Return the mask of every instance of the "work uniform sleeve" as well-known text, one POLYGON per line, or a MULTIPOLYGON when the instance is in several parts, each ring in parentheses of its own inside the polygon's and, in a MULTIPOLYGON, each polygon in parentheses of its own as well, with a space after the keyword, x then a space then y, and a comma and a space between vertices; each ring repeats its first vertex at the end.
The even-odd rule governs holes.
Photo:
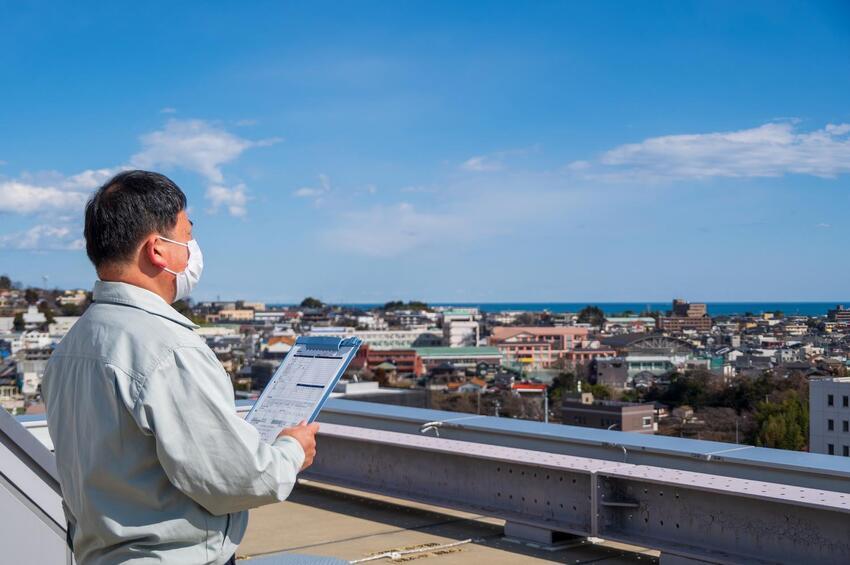
POLYGON ((291 492, 305 457, 303 449, 295 439, 288 437, 277 439, 272 445, 264 444, 255 428, 236 414, 231 383, 229 377, 211 351, 201 347, 185 347, 176 349, 160 362, 153 374, 149 375, 140 389, 134 411, 137 421, 155 437, 157 453, 161 464, 172 484, 213 514, 220 515, 285 500, 291 492))

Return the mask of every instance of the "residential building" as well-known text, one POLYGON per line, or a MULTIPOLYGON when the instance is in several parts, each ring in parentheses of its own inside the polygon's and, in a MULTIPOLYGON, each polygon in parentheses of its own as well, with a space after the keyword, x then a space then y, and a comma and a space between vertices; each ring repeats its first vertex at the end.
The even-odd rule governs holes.
POLYGON ((450 364, 458 369, 477 368, 482 362, 495 368, 501 367, 502 355, 497 347, 422 347, 415 350, 420 357, 426 370, 430 370, 443 364, 450 364))
POLYGON ((604 400, 595 400, 592 393, 569 394, 561 404, 562 424, 602 429, 653 434, 657 431, 656 411, 653 403, 634 403, 604 400))
POLYGON ((369 348, 366 357, 366 364, 369 369, 373 371, 380 365, 384 363, 390 363, 394 366, 396 373, 400 376, 410 376, 419 377, 425 374, 425 367, 422 359, 415 349, 398 349, 394 350, 369 348))
POLYGON ((841 378, 812 378, 809 383, 809 452, 843 456, 850 456, 850 376, 841 378))
POLYGON ((42 349, 28 349, 18 352, 17 357, 17 377, 20 384, 21 392, 25 395, 34 395, 39 393, 42 380, 46 365, 52 351, 47 347, 42 349))
POLYGON ((56 298, 56 303, 61 306, 70 305, 77 306, 81 306, 87 301, 87 291, 80 289, 75 290, 67 290, 60 296, 56 298))
POLYGON ((435 324, 439 316, 435 313, 419 310, 392 310, 384 313, 383 318, 390 326, 395 327, 408 328, 429 327, 435 324))
POLYGON ((456 309, 444 311, 442 315, 443 339, 446 346, 453 347, 478 346, 480 337, 480 327, 478 319, 479 317, 477 309, 456 309))
POLYGON ((656 322, 654 318, 650 317, 609 317, 605 319, 602 328, 603 332, 611 334, 650 332, 655 330, 656 326, 656 322))
POLYGON ((850 324, 850 309, 846 309, 843 305, 837 305, 835 309, 828 310, 827 318, 829 321, 844 324, 850 324))
POLYGON ((615 388, 625 388, 629 381, 629 377, 628 366, 624 358, 613 358, 597 358, 591 361, 589 365, 589 379, 592 384, 599 384, 609 386, 615 388))
POLYGON ((23 313, 24 326, 25 330, 35 330, 41 328, 47 321, 45 314, 39 311, 36 305, 29 305, 27 311, 23 313))
POLYGON ((707 332, 711 331, 712 325, 712 321, 707 312, 707 306, 703 303, 692 303, 679 299, 674 299, 673 303, 671 316, 660 317, 658 321, 659 329, 669 332, 678 333, 686 331, 707 332))
POLYGON ((218 319, 214 321, 250 322, 253 321, 255 313, 253 309, 223 309, 218 312, 218 319))
POLYGON ((55 337, 60 338, 65 336, 71 328, 80 318, 79 316, 56 316, 53 323, 48 326, 49 334, 55 337))
POLYGON ((328 336, 349 337, 356 336, 373 349, 390 349, 394 350, 421 347, 443 346, 443 338, 439 329, 413 330, 399 329, 395 330, 361 331, 351 327, 314 327, 308 334, 312 336, 328 336))

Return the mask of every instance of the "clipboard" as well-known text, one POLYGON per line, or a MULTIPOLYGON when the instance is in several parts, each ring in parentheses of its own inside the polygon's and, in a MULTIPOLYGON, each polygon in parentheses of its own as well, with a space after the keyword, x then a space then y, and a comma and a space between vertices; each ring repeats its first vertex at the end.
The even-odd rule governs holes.
POLYGON ((263 441, 270 444, 274 442, 281 430, 292 427, 305 420, 309 423, 314 421, 341 377, 363 343, 356 337, 342 338, 326 336, 300 336, 276 371, 245 419, 257 428, 263 441))

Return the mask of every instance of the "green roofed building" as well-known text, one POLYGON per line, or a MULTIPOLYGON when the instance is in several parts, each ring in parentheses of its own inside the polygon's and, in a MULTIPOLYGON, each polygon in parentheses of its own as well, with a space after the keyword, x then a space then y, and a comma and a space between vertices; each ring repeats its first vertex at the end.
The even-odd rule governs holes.
POLYGON ((426 370, 440 365, 444 363, 450 363, 459 368, 474 367, 481 363, 485 363, 496 366, 501 366, 502 357, 497 347, 423 347, 414 349, 422 360, 426 370))

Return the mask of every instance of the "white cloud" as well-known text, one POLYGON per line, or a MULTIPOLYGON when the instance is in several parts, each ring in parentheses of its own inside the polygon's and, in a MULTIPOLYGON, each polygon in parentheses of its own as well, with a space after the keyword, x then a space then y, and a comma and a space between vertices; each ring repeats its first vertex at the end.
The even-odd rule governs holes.
POLYGON ((84 249, 85 243, 81 237, 79 231, 66 226, 56 226, 40 224, 32 227, 25 231, 8 234, 0 235, 0 248, 24 250, 75 250, 84 249))
POLYGON ((164 128, 141 136, 142 151, 134 155, 130 161, 132 166, 145 169, 166 167, 179 167, 195 172, 205 177, 209 182, 219 184, 224 182, 224 176, 220 167, 235 160, 248 148, 272 145, 280 140, 276 138, 257 141, 242 138, 202 120, 184 120, 170 119, 164 128))
POLYGON ((850 124, 830 124, 821 129, 807 132, 799 131, 795 122, 775 122, 749 129, 725 132, 661 136, 647 139, 639 143, 622 145, 603 154, 599 160, 600 169, 591 171, 590 176, 611 174, 624 178, 634 177, 645 178, 775 177, 787 174, 803 174, 830 178, 850 171, 850 124))
POLYGON ((824 229, 828 229, 832 227, 831 224, 827 223, 818 223, 816 226, 816 228, 824 229))
POLYGON ((280 138, 251 140, 240 137, 204 120, 186 120, 170 119, 162 129, 141 136, 142 150, 131 157, 130 162, 133 167, 148 169, 176 167, 192 171, 204 177, 209 182, 205 195, 210 204, 210 209, 214 211, 224 206, 232 216, 245 216, 247 199, 245 184, 238 184, 232 188, 227 188, 222 167, 240 157, 247 149, 268 146, 279 142, 280 138))
POLYGON ((90 169, 66 178, 62 181, 62 187, 71 190, 93 190, 99 187, 120 171, 126 169, 126 167, 116 167, 114 168, 90 169))
POLYGON ((173 114, 178 113, 176 109, 172 107, 165 107, 161 109, 160 108, 160 113, 165 114, 173 114))
POLYGON ((18 180, 0 180, 0 212, 9 212, 21 214, 29 214, 38 212, 80 208, 85 204, 87 193, 70 190, 62 190, 55 186, 34 184, 18 180))
POLYGON ((303 197, 305 198, 317 196, 324 192, 320 189, 308 187, 302 187, 294 191, 293 195, 297 197, 303 197))
POLYGON ((176 167, 192 171, 202 176, 208 185, 205 194, 211 214, 223 209, 232 216, 243 217, 247 214, 248 191, 243 183, 227 183, 221 167, 237 159, 246 149, 277 143, 278 139, 254 140, 243 139, 203 120, 180 120, 170 119, 162 129, 141 136, 142 150, 131 157, 126 165, 85 170, 69 176, 53 171, 33 173, 24 172, 12 179, 0 178, 0 213, 33 214, 40 216, 42 222, 49 217, 52 224, 40 223, 25 231, 0 236, 0 247, 20 249, 79 249, 83 241, 72 236, 70 228, 61 226, 79 218, 81 211, 91 192, 120 171, 132 168, 154 169, 176 167))
POLYGON ((424 186, 419 185, 413 185, 409 186, 401 187, 400 192, 405 193, 418 194, 428 193, 436 192, 436 188, 424 186))
POLYGON ((244 184, 238 184, 232 188, 219 185, 212 185, 208 187, 205 196, 210 202, 210 212, 214 213, 221 207, 225 207, 230 215, 238 217, 244 217, 247 212, 246 207, 248 198, 246 194, 246 188, 244 184))
POLYGON ((484 156, 474 156, 461 164, 461 169, 472 172, 493 172, 501 170, 503 168, 503 164, 495 158, 484 156))
POLYGON ((293 196, 300 198, 313 198, 316 204, 320 204, 322 201, 325 195, 331 192, 331 184, 328 175, 324 174, 318 174, 319 186, 315 187, 301 187, 293 192, 293 196))

